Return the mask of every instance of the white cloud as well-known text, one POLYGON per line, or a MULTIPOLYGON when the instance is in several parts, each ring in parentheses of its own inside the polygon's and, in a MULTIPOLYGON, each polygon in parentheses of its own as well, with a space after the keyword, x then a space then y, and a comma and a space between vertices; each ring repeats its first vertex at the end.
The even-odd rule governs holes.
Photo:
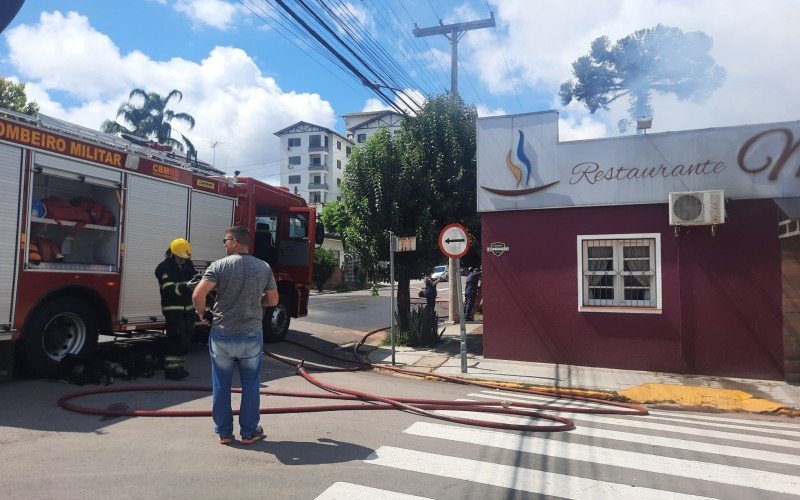
POLYGON ((210 161, 212 157, 211 141, 221 141, 225 146, 216 149, 216 161, 219 168, 232 170, 243 165, 262 164, 241 169, 246 175, 263 176, 277 172, 282 154, 273 132, 302 120, 333 128, 336 117, 331 105, 317 94, 284 92, 273 78, 265 77, 250 56, 241 49, 230 47, 215 47, 205 59, 198 62, 177 58, 164 61, 153 60, 139 51, 123 55, 109 38, 91 27, 87 18, 76 13, 63 14, 54 12, 42 14, 37 24, 18 26, 7 33, 11 62, 21 80, 28 82, 29 95, 39 103, 43 113, 96 129, 104 119, 113 118, 119 105, 126 101, 131 88, 142 88, 164 95, 175 88, 183 91, 184 100, 170 105, 175 111, 188 112, 196 118, 197 126, 190 133, 182 129, 198 148, 200 158, 210 161), (55 92, 68 94, 71 98, 60 102, 77 101, 75 105, 58 104, 51 96, 55 92))
POLYGON ((208 26, 218 29, 225 30, 230 29, 234 24, 238 16, 243 14, 248 11, 240 4, 231 3, 224 0, 176 0, 174 7, 176 11, 186 14, 193 23, 195 27, 208 26))
MULTIPOLYGON (((701 30, 714 40, 711 56, 727 70, 727 80, 705 103, 679 102, 672 96, 654 96, 654 131, 678 130, 761 122, 795 120, 800 117, 800 66, 790 63, 800 58, 800 44, 796 43, 796 22, 800 17, 800 3, 793 0, 765 0, 761 2, 712 0, 701 2, 682 0, 599 0, 581 3, 577 10, 574 2, 514 0, 492 0, 502 46, 519 91, 556 95, 560 83, 571 77, 571 62, 588 53, 592 39, 605 35, 613 42, 639 29, 655 26, 659 23, 680 28, 685 32, 701 30)), ((459 46, 462 61, 478 72, 480 81, 495 95, 513 93, 495 35, 490 29, 470 31, 459 46)), ((613 104, 610 112, 598 111, 591 121, 607 124, 607 134, 617 134, 616 121, 627 116, 628 101, 623 99, 613 104)), ((558 106, 567 123, 581 123, 582 119, 569 118, 572 109, 558 106)), ((458 15, 467 15, 471 11, 461 8, 458 15)), ((487 17, 479 12, 474 18, 487 17)))
POLYGON ((497 116, 504 115, 508 114, 502 107, 491 109, 483 104, 476 105, 476 110, 479 117, 497 116))

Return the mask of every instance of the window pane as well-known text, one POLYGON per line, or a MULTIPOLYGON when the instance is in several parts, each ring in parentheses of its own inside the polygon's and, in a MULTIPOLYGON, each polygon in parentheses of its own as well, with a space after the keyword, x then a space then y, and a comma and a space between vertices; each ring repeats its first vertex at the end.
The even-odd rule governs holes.
POLYGON ((594 276, 589 276, 588 279, 589 284, 588 289, 588 296, 590 300, 614 300, 614 275, 596 275, 594 276))
POLYGON ((623 271, 650 271, 650 246, 623 246, 623 271))
POLYGON ((624 300, 629 301, 651 301, 651 285, 652 277, 645 275, 636 275, 634 276, 624 276, 624 300))
POLYGON ((613 247, 609 246, 589 246, 587 249, 588 271, 592 272, 613 271, 613 247))

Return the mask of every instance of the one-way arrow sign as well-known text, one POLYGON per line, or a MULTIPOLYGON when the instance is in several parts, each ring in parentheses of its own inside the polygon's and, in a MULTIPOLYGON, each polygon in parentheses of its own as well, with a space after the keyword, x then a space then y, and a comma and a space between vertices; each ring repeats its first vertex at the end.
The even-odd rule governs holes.
POLYGON ((467 252, 471 242, 466 230, 462 225, 453 223, 447 226, 442 230, 439 236, 439 245, 440 249, 444 255, 450 258, 462 258, 467 252))

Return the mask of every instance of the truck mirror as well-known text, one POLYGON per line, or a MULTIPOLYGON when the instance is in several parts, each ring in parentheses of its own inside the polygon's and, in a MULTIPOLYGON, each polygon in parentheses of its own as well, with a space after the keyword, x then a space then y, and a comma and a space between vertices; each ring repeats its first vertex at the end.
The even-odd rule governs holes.
POLYGON ((316 230, 315 243, 320 246, 324 242, 325 236, 325 232, 324 223, 318 219, 316 222, 316 230))

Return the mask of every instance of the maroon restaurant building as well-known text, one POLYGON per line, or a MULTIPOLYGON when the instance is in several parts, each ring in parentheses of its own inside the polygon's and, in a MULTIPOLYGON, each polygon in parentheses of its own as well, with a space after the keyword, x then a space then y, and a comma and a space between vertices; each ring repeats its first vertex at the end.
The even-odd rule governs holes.
POLYGON ((487 357, 573 365, 791 381, 800 379, 800 232, 800 122, 776 123, 559 143, 557 112, 522 114, 478 119, 478 209, 482 215, 484 324, 484 352, 487 357))

